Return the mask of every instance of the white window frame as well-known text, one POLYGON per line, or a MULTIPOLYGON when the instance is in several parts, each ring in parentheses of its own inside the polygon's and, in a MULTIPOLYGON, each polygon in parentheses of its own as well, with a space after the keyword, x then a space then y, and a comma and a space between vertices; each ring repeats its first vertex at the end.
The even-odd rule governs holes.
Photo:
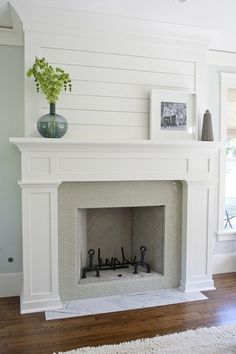
POLYGON ((226 119, 228 112, 228 89, 236 89, 236 74, 230 73, 220 73, 220 119, 219 134, 219 138, 221 145, 219 160, 219 177, 218 210, 218 230, 217 235, 218 241, 229 241, 236 240, 236 230, 224 230, 225 206, 225 186, 226 176, 225 178, 226 170, 226 157, 227 135, 227 119, 226 119))

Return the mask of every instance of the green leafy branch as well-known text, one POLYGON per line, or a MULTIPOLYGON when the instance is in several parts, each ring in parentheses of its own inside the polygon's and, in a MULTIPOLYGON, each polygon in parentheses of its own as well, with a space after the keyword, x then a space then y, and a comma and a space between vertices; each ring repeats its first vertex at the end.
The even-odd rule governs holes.
POLYGON ((33 65, 27 72, 27 77, 34 77, 35 85, 36 83, 37 92, 42 91, 46 97, 47 101, 55 104, 58 100, 62 89, 71 91, 72 87, 71 80, 69 74, 64 71, 63 69, 58 67, 54 68, 47 62, 46 62, 45 58, 40 58, 42 59, 36 57, 33 65))

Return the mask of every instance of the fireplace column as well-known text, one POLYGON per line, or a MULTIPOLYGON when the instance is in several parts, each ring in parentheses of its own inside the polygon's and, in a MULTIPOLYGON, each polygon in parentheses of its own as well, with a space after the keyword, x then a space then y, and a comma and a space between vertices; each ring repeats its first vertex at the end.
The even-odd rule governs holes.
POLYGON ((21 296, 21 313, 33 312, 56 308, 61 306, 59 295, 58 278, 58 210, 57 189, 61 182, 29 182, 19 182, 22 190, 22 219, 23 241, 23 288, 21 296))
POLYGON ((215 182, 183 182, 182 207, 183 211, 182 220, 182 239, 181 276, 180 289, 184 291, 197 291, 214 289, 214 283, 212 277, 212 246, 213 238, 212 236, 214 232, 213 227, 214 199, 215 182))

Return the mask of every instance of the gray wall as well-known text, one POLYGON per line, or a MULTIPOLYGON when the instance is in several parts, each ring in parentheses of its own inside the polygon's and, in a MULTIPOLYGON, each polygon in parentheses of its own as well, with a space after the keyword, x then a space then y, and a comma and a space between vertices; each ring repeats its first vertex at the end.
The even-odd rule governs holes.
POLYGON ((24 136, 24 112, 23 108, 24 102, 23 90, 24 84, 24 76, 23 47, 9 46, 0 45, 0 119, 1 123, 0 132, 0 274, 9 273, 17 273, 22 271, 21 223, 20 189, 17 185, 17 181, 20 177, 20 154, 16 147, 9 143, 9 137, 14 136, 24 136), (14 257, 14 263, 8 263, 8 257, 14 257))

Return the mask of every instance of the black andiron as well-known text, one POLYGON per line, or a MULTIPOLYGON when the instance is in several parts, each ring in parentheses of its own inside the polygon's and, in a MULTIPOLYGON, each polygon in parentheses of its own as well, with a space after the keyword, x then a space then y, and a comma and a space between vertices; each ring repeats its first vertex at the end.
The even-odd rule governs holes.
POLYGON ((86 273, 88 272, 95 271, 96 273, 96 277, 100 277, 99 267, 93 264, 93 260, 95 252, 94 249, 89 249, 88 253, 89 257, 89 265, 83 269, 82 279, 86 278, 86 273))
POLYGON ((151 273, 150 264, 146 262, 145 261, 144 257, 145 259, 146 248, 145 246, 141 246, 140 249, 140 261, 134 263, 134 274, 138 274, 138 266, 140 266, 140 265, 144 267, 146 267, 146 271, 147 273, 151 273))
POLYGON ((140 260, 136 262, 136 256, 133 261, 129 261, 125 256, 124 249, 125 248, 121 247, 121 253, 122 257, 120 261, 117 257, 113 257, 110 259, 106 258, 104 262, 103 261, 101 257, 101 251, 99 247, 98 250, 98 264, 94 265, 93 262, 95 251, 94 249, 89 249, 88 253, 89 259, 89 265, 87 266, 83 269, 82 278, 86 278, 86 277, 87 272, 95 271, 96 273, 96 277, 100 277, 100 270, 113 270, 120 269, 129 268, 129 265, 134 266, 134 270, 133 274, 138 274, 138 267, 141 266, 146 268, 146 273, 151 273, 150 263, 145 262, 145 256, 146 250, 147 250, 145 246, 141 246, 140 249, 140 260))
POLYGON ((99 247, 98 249, 98 266, 100 270, 106 270, 110 269, 114 270, 119 269, 128 268, 131 263, 129 262, 125 256, 123 247, 121 247, 121 251, 122 257, 121 261, 117 258, 116 257, 112 257, 110 260, 107 258, 106 258, 104 263, 101 257, 101 251, 99 247))

